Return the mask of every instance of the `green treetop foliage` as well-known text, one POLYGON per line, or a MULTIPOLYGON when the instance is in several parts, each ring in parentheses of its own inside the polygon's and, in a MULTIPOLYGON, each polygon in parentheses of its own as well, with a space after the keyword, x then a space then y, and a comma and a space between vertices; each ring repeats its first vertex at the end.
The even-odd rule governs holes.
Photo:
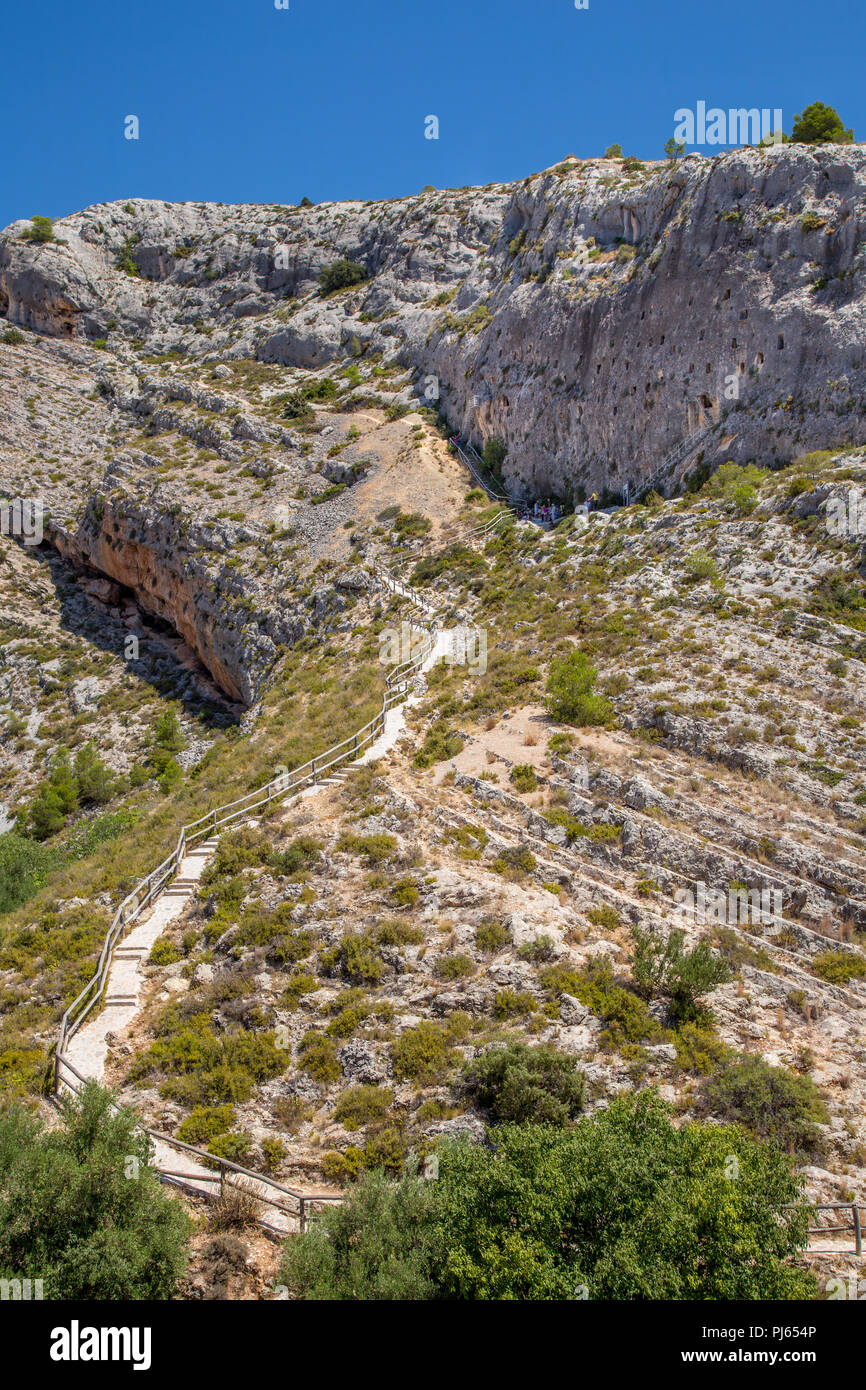
POLYGON ((598 672, 584 652, 577 650, 563 657, 552 659, 546 688, 547 692, 547 710, 554 719, 579 726, 605 725, 611 721, 613 712, 610 702, 604 697, 592 694, 598 672))
POLYGON ((110 768, 100 759, 93 742, 87 742, 77 753, 73 761, 67 749, 60 747, 52 758, 47 777, 40 786, 26 813, 27 832, 37 840, 45 840, 63 829, 69 816, 85 804, 104 804, 110 800, 117 790, 117 780, 110 768))
POLYGON ((609 1108, 565 1129, 542 1125, 504 1125, 492 1131, 492 1148, 457 1140, 438 1147, 439 1180, 427 1183, 413 1175, 389 1185, 380 1175, 364 1175, 342 1207, 325 1210, 309 1232, 288 1242, 279 1279, 303 1299, 405 1299, 532 1300, 536 1299, 781 1300, 815 1297, 815 1277, 789 1263, 807 1241, 808 1212, 787 1159, 777 1147, 760 1143, 735 1126, 671 1123, 671 1110, 653 1091, 617 1097, 609 1108))
POLYGON ((186 1265, 186 1249, 190 1223, 180 1204, 165 1193, 155 1172, 148 1167, 149 1143, 133 1110, 113 1110, 109 1093, 91 1081, 78 1098, 64 1103, 61 1126, 48 1133, 42 1121, 22 1106, 12 1106, 0 1119, 0 1278, 38 1277, 44 1281, 44 1296, 49 1299, 146 1300, 171 1298, 186 1265))
POLYGON ((31 227, 24 232, 24 239, 41 244, 54 241, 53 220, 46 216, 34 215, 31 219, 31 227))
POLYGON ((805 108, 802 114, 795 114, 790 141, 794 143, 815 144, 850 144, 854 142, 854 133, 852 128, 845 129, 840 117, 834 108, 821 102, 815 102, 805 108))
POLYGON ((585 1081, 575 1059, 548 1045, 530 1046, 519 1041, 503 1047, 492 1048, 473 1060, 464 1071, 464 1084, 475 1105, 497 1122, 565 1124, 579 1114, 585 1103, 585 1081))
POLYGON ((492 475, 498 479, 501 467, 507 455, 507 446, 497 437, 493 436, 486 442, 482 455, 483 462, 492 475))

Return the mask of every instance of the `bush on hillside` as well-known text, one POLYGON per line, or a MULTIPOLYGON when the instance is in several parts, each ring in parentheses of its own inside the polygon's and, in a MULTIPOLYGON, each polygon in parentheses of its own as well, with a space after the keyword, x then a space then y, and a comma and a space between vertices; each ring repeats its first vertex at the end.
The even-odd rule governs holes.
POLYGON ((563 657, 552 659, 546 688, 547 694, 546 706, 551 717, 559 721, 583 727, 609 724, 613 715, 613 709, 609 700, 592 692, 599 672, 584 652, 577 650, 563 657))
POLYGON ((745 1126, 760 1138, 772 1140, 789 1153, 805 1156, 819 1156, 824 1146, 819 1126, 827 1122, 828 1114, 820 1093, 811 1078, 794 1074, 783 1067, 774 1067, 757 1055, 738 1055, 708 1080, 705 1086, 705 1098, 712 1110, 726 1119, 745 1126))
POLYGON ((638 988, 645 997, 661 997, 669 1001, 672 1014, 677 1022, 695 1021, 706 1012, 700 997, 732 979, 732 971, 727 961, 721 956, 714 954, 707 942, 698 942, 690 951, 684 948, 685 933, 680 929, 671 930, 666 940, 633 926, 636 947, 633 959, 633 975, 638 988))
POLYGON ((320 272, 319 281, 323 294, 329 294, 337 290, 362 282, 368 278, 368 273, 363 265, 343 258, 325 267, 320 272))
POLYGON ((575 1059, 548 1045, 530 1046, 519 1041, 503 1047, 491 1048, 468 1064, 463 1075, 464 1086, 473 1103, 496 1122, 535 1123, 562 1125, 575 1118, 583 1108, 586 1094, 585 1079, 575 1059))

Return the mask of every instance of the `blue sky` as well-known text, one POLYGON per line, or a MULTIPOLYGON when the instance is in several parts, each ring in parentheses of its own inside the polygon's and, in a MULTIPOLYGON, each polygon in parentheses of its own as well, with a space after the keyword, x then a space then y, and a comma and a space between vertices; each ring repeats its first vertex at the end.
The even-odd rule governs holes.
POLYGON ((138 6, 107 0, 41 0, 40 5, 6 7, 0 101, 3 141, 0 224, 37 213, 56 217, 96 202, 140 196, 164 199, 295 203, 300 199, 379 198, 414 193, 426 184, 451 187, 524 177, 572 152, 585 158, 618 141, 626 153, 659 158, 679 107, 782 107, 788 130, 793 113, 815 99, 834 104, 859 138, 866 141, 866 86, 862 79, 866 9, 847 0, 787 0, 779 8, 760 0, 657 0, 591 0, 583 11, 570 0, 291 0, 287 10, 276 10, 273 0, 150 0, 138 6), (124 140, 124 117, 139 116, 140 139, 124 140), (424 119, 439 116, 439 140, 424 139, 424 119))

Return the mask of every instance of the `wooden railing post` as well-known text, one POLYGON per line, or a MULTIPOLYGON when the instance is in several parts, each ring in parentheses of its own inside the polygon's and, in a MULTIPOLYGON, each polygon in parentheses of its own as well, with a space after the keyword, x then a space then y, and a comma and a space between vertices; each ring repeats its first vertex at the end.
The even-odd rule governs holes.
POLYGON ((855 1253, 859 1256, 863 1254, 862 1241, 862 1233, 859 1204, 855 1203, 852 1205, 855 1240, 855 1253))
POLYGON ((304 1233, 306 1228, 306 1202, 304 1197, 299 1198, 299 1229, 300 1233, 304 1233))

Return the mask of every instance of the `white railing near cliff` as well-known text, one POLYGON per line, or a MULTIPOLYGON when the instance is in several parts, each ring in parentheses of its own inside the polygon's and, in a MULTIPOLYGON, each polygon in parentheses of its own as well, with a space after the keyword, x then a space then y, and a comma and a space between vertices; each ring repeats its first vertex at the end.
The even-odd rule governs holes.
POLYGON ((461 460, 467 468, 473 478, 492 500, 497 501, 511 509, 512 505, 506 494, 489 483, 483 475, 484 465, 471 444, 467 443, 465 450, 460 444, 455 441, 455 447, 461 460))
POLYGON ((655 488, 656 484, 666 480, 671 471, 675 467, 697 448, 698 444, 707 436, 714 427, 714 422, 702 427, 679 442, 668 454, 660 467, 651 478, 640 485, 639 493, 645 495, 655 488))
MULTIPOLYGON (((430 618, 427 637, 411 657, 388 671, 381 711, 361 729, 294 770, 182 827, 175 847, 156 869, 142 879, 119 905, 106 935, 95 973, 64 1012, 55 1051, 54 1090, 58 1095, 64 1087, 76 1094, 86 1080, 65 1056, 68 1043, 103 997, 117 943, 163 892, 193 842, 270 805, 275 798, 298 793, 305 787, 316 783, 331 769, 354 760, 384 732, 388 711, 407 697, 411 680, 430 655, 438 639, 434 607, 418 593, 378 566, 372 566, 375 577, 388 591, 408 599, 430 618)), ((225 1172, 233 1172, 255 1180, 267 1192, 270 1188, 299 1202, 297 1215, 302 1230, 310 1204, 338 1200, 296 1192, 263 1175, 243 1168, 148 1128, 149 1137, 184 1152, 192 1153, 206 1165, 217 1168, 222 1191, 225 1172)), ((196 1182, 208 1181, 207 1175, 180 1175, 156 1165, 166 1178, 177 1180, 184 1176, 196 1182)), ((277 1210, 288 1210, 264 1194, 259 1199, 277 1210)))

